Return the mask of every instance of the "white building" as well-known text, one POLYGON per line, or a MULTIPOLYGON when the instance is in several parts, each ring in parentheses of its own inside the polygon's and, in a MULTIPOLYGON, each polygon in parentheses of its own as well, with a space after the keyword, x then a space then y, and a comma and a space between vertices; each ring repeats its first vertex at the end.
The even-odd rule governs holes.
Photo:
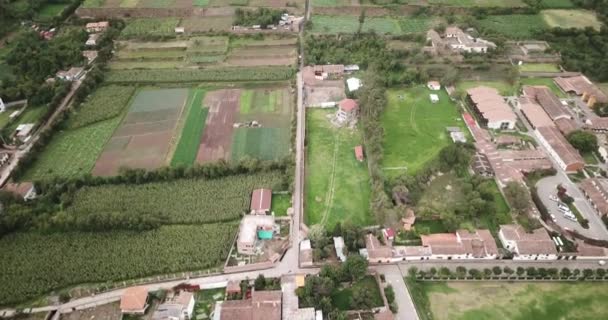
POLYGON ((73 81, 81 79, 81 78, 84 74, 84 68, 78 67, 73 67, 66 71, 59 71, 56 73, 56 77, 63 80, 69 81, 73 81))
POLYGON ((510 224, 512 225, 500 225, 499 238, 504 248, 510 251, 514 254, 513 260, 557 260, 557 252, 555 244, 545 229, 541 228, 535 230, 531 233, 527 233, 521 225, 510 224))
POLYGON ((433 104, 439 102, 439 96, 436 94, 430 94, 429 96, 431 101, 433 104))
POLYGON ((349 78, 346 80, 348 89, 351 92, 358 90, 361 86, 361 82, 360 79, 352 77, 353 78, 349 78))
POLYGON ((342 237, 334 237, 333 239, 334 245, 336 252, 336 254, 340 261, 343 262, 346 260, 346 257, 344 253, 345 246, 344 241, 342 237))
POLYGON ((157 309, 152 316, 152 320, 187 320, 192 319, 192 316, 195 304, 194 293, 182 291, 172 296, 168 297, 166 301, 163 304, 159 305, 157 309))
POLYGON ((428 81, 427 83, 427 87, 428 89, 433 91, 437 91, 441 89, 441 86, 439 82, 437 81, 428 81))
POLYGON ((461 30, 460 28, 456 27, 447 27, 446 30, 446 35, 445 42, 451 49, 455 51, 459 51, 471 53, 486 53, 490 49, 496 48, 496 44, 492 42, 479 38, 475 38, 461 30))

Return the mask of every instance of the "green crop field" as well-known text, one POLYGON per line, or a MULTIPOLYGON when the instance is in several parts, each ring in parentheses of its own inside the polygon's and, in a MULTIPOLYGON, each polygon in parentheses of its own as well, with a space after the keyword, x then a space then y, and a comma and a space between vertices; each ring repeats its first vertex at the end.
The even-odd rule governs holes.
POLYGON ((158 213, 169 223, 212 223, 238 219, 248 209, 251 191, 258 188, 278 189, 282 181, 282 174, 278 172, 262 172, 256 174, 228 176, 216 179, 176 180, 165 182, 149 183, 141 188, 135 188, 131 185, 110 185, 86 187, 80 189, 75 193, 72 205, 66 209, 66 213, 77 216, 92 213, 111 213, 123 215, 139 215, 153 213, 158 213), (117 199, 116 194, 122 195, 117 199))
POLYGON ((346 6, 351 5, 351 1, 349 0, 312 0, 312 6, 315 7, 327 7, 346 6))
POLYGON ((608 297, 608 291, 604 283, 529 283, 521 282, 517 283, 497 282, 436 282, 430 283, 418 282, 408 286, 411 292, 419 313, 426 315, 421 319, 448 320, 492 320, 496 319, 513 320, 525 319, 544 320, 567 319, 603 319, 608 312, 608 307, 604 302, 608 297))
POLYGON ((279 160, 289 155, 291 131, 288 127, 278 128, 269 128, 264 127, 260 128, 237 128, 232 141, 231 156, 232 161, 238 161, 247 158, 252 158, 264 160, 279 160))
POLYGON ((26 172, 22 180, 34 180, 49 179, 55 177, 63 177, 68 178, 90 173, 98 156, 101 152, 105 144, 121 121, 121 117, 117 117, 112 119, 103 121, 84 127, 72 130, 58 132, 26 172))
POLYGON ((294 74, 294 69, 286 67, 248 67, 232 68, 187 69, 179 70, 112 70, 107 73, 106 80, 109 83, 154 83, 165 82, 169 83, 186 82, 215 81, 239 81, 286 80, 291 78, 294 74))
POLYGON ((541 15, 549 26, 553 28, 559 27, 564 29, 571 28, 578 28, 582 29, 587 27, 591 27, 599 31, 602 25, 602 24, 594 12, 586 10, 571 10, 552 9, 548 10, 542 10, 541 15))
POLYGON ((518 39, 527 39, 534 38, 535 35, 547 28, 547 25, 541 16, 537 14, 530 15, 516 14, 511 15, 497 15, 487 16, 486 18, 479 20, 479 24, 482 31, 501 35, 509 38, 518 39))
POLYGON ((525 63, 518 67, 519 68, 521 72, 559 72, 561 71, 558 66, 559 65, 548 63, 525 63))
POLYGON ((34 232, 9 234, 0 238, 0 271, 0 304, 6 304, 34 298, 49 291, 81 283, 97 283, 130 279, 159 274, 193 270, 201 270, 220 265, 227 255, 237 228, 237 223, 224 223, 192 226, 165 226, 155 230, 134 232, 122 231, 91 233, 72 232, 62 233, 40 234, 34 232))
MULTIPOLYGON (((431 19, 427 18, 415 18, 405 17, 401 18, 383 17, 368 17, 363 24, 362 31, 367 32, 373 31, 380 34, 387 34, 400 35, 404 34, 426 32, 430 26, 431 19)), ((337 16, 315 15, 312 19, 312 33, 326 33, 330 34, 339 33, 356 33, 359 29, 359 16, 337 16)))
POLYGON ((85 126, 94 123, 116 117, 122 113, 129 102, 135 91, 135 87, 110 85, 98 88, 72 115, 69 122, 69 126, 71 129, 85 126))
POLYGON ((282 103, 282 90, 243 90, 241 94, 240 101, 240 114, 247 114, 264 112, 275 112, 278 108, 277 103, 282 103))
POLYGON ((173 36, 175 32, 174 28, 179 24, 179 18, 143 18, 141 19, 136 19, 128 21, 126 27, 122 30, 121 35, 122 38, 129 39, 145 36, 173 36))
POLYGON ((346 128, 336 129, 325 116, 335 113, 335 109, 328 110, 307 110, 306 125, 307 138, 305 216, 307 225, 321 224, 331 229, 337 222, 350 222, 356 225, 365 226, 374 223, 369 210, 370 182, 366 162, 360 163, 355 159, 354 147, 362 144, 362 136, 358 129, 353 130, 346 128))
POLYGON ((208 112, 209 109, 203 107, 202 102, 206 91, 199 89, 193 89, 193 93, 188 102, 187 107, 188 108, 186 121, 181 133, 178 144, 171 161, 171 166, 189 166, 193 164, 198 151, 208 112))
POLYGON ((68 5, 67 1, 66 3, 47 3, 42 6, 38 12, 39 17, 44 18, 53 18, 57 16, 62 13, 64 9, 68 6, 68 5))
POLYGON ((382 122, 385 132, 383 165, 387 175, 394 176, 404 172, 413 174, 427 162, 435 158, 441 149, 452 142, 444 129, 448 126, 458 126, 467 131, 457 108, 444 91, 431 91, 422 87, 407 89, 394 89, 388 91, 388 105, 383 115, 382 122), (428 95, 432 93, 438 94, 440 99, 438 103, 432 104, 428 95))
POLYGON ((442 5, 458 7, 525 7, 526 5, 524 1, 520 0, 429 0, 429 4, 438 5, 442 5))
POLYGON ((106 1, 107 0, 85 0, 82 5, 83 8, 98 8, 103 7, 106 1))

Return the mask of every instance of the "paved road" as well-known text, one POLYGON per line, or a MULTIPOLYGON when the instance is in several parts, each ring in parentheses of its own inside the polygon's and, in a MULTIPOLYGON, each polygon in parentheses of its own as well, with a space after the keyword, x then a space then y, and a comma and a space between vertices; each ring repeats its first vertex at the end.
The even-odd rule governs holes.
POLYGON ((418 320, 419 318, 410 294, 405 284, 403 273, 408 273, 407 270, 403 272, 398 265, 386 265, 374 267, 380 273, 384 274, 387 282, 392 285, 395 293, 395 297, 398 307, 398 313, 394 316, 398 320, 418 320))

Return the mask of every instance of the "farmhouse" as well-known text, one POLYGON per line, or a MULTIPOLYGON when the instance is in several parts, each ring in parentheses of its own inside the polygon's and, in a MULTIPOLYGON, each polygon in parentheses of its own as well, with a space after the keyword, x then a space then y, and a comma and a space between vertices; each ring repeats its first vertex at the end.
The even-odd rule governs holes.
POLYGON ((578 186, 596 211, 598 215, 603 216, 608 214, 608 180, 601 178, 590 178, 582 181, 578 186))
POLYGON ((235 294, 239 294, 241 293, 241 289, 239 281, 230 280, 232 281, 228 281, 226 287, 226 294, 228 295, 235 294))
POLYGON ((346 260, 346 257, 344 253, 345 246, 344 239, 341 237, 333 237, 334 246, 335 248, 336 254, 340 261, 343 262, 346 260))
POLYGON ((239 228, 239 232, 237 242, 237 250, 239 254, 251 255, 255 254, 257 250, 258 239, 266 238, 268 235, 272 236, 275 224, 274 216, 264 215, 246 215, 241 221, 239 228))
POLYGON ((558 164, 560 168, 568 172, 575 172, 584 168, 584 160, 577 150, 573 147, 555 127, 547 126, 549 127, 540 127, 536 128, 535 132, 540 143, 546 148, 548 152, 558 164))
POLYGON ((533 128, 548 126, 553 126, 554 124, 553 120, 550 118, 540 105, 532 101, 527 97, 519 97, 517 105, 523 115, 533 128))
POLYGON ((56 77, 62 80, 70 81, 74 81, 79 80, 84 74, 84 69, 80 67, 73 67, 66 71, 59 71, 56 73, 56 77))
POLYGON ((393 257, 392 250, 389 246, 381 244, 374 234, 370 233, 365 236, 365 247, 366 245, 364 257, 366 255, 369 262, 373 263, 377 263, 390 262, 393 257))
POLYGON ((330 77, 339 77, 343 76, 344 72, 345 72, 344 65, 315 65, 314 67, 313 65, 313 70, 314 74, 318 81, 319 80, 324 80, 329 78, 330 77))
POLYGON ((83 53, 82 54, 87 60, 87 64, 90 64, 97 59, 98 55, 98 52, 94 50, 85 50, 81 52, 83 53))
POLYGON ((120 304, 120 309, 123 314, 134 314, 143 315, 148 307, 148 289, 142 286, 138 286, 134 287, 130 287, 126 289, 121 297, 120 304))
POLYGON ((282 292, 278 290, 276 291, 253 291, 250 299, 240 300, 230 300, 218 302, 216 305, 216 315, 215 319, 226 320, 281 320, 282 316, 282 292))
POLYGON ((427 83, 427 87, 428 89, 433 91, 437 91, 441 89, 441 86, 439 82, 437 81, 428 81, 427 83))
POLYGON ((164 303, 159 305, 152 315, 152 320, 181 320, 192 319, 193 310, 194 310, 195 301, 193 293, 184 291, 182 291, 167 298, 167 299, 164 303))
POLYGON ((565 78, 561 77, 554 78, 555 83, 565 92, 575 94, 582 97, 582 99, 589 107, 593 107, 596 105, 603 105, 608 104, 608 96, 585 76, 583 74, 578 76, 565 78))
POLYGON ((555 244, 545 229, 541 228, 535 230, 531 233, 527 233, 521 225, 510 224, 512 225, 500 225, 499 238, 504 248, 514 253, 513 260, 553 260, 557 259, 557 251, 555 247, 555 244))
POLYGON ((363 162, 364 160, 363 146, 359 145, 354 148, 355 158, 358 160, 356 161, 363 162))
POLYGON ((523 96, 540 105, 550 118, 554 121, 558 119, 572 119, 572 115, 565 109, 560 100, 548 87, 544 86, 523 86, 523 96))
POLYGON ((464 31, 457 27, 452 26, 447 28, 445 32, 445 38, 443 39, 443 43, 454 51, 458 51, 472 53, 486 53, 488 50, 496 48, 496 45, 492 42, 479 38, 472 37, 470 34, 464 32, 464 31))
POLYGON ((431 259, 497 259, 498 251, 495 241, 488 230, 480 229, 472 233, 466 230, 458 230, 454 233, 444 233, 425 235, 421 235, 422 245, 431 249, 431 259))
POLYGON ((89 33, 93 33, 104 32, 109 26, 109 22, 107 21, 101 21, 99 22, 95 22, 87 23, 85 27, 87 32, 89 33))
POLYGON ((496 89, 482 86, 470 89, 467 91, 468 95, 468 99, 474 110, 480 118, 483 125, 491 129, 498 129, 502 130, 509 129, 513 129, 517 120, 517 117, 510 107, 499 94, 496 89))
POLYGON ((27 142, 29 139, 31 133, 34 128, 35 124, 33 123, 27 123, 25 124, 20 124, 16 127, 15 131, 15 135, 19 140, 23 142, 27 142))
POLYGON ((356 120, 358 109, 358 105, 356 101, 352 99, 345 99, 340 101, 336 115, 336 119, 339 124, 349 123, 356 120))
POLYGON ((1 190, 12 193, 21 197, 26 201, 32 200, 37 197, 37 192, 35 187, 33 183, 29 182, 22 182, 18 183, 7 183, 1 190))
POLYGON ((272 190, 268 189, 257 189, 252 192, 250 209, 250 213, 256 215, 266 215, 271 209, 272 194, 272 190))

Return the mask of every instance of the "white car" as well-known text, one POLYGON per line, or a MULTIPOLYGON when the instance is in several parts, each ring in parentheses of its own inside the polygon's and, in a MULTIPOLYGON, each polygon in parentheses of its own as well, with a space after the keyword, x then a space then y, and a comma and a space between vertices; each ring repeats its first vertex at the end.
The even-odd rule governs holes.
POLYGON ((552 220, 554 221, 552 222, 556 222, 556 216, 553 214, 550 215, 552 220))
POLYGON ((568 209, 568 206, 567 205, 563 203, 558 201, 557 204, 558 208, 568 209))
POLYGON ((578 221, 576 217, 573 215, 565 215, 566 218, 572 221, 576 222, 578 221))
POLYGON ((601 266, 604 266, 606 263, 606 261, 602 260, 601 260, 597 263, 601 266))
POLYGON ((558 209, 561 213, 565 215, 570 214, 572 213, 569 208, 559 207, 558 208, 558 209))
POLYGON ((553 201, 558 202, 559 200, 555 195, 551 195, 550 194, 549 199, 553 201))

